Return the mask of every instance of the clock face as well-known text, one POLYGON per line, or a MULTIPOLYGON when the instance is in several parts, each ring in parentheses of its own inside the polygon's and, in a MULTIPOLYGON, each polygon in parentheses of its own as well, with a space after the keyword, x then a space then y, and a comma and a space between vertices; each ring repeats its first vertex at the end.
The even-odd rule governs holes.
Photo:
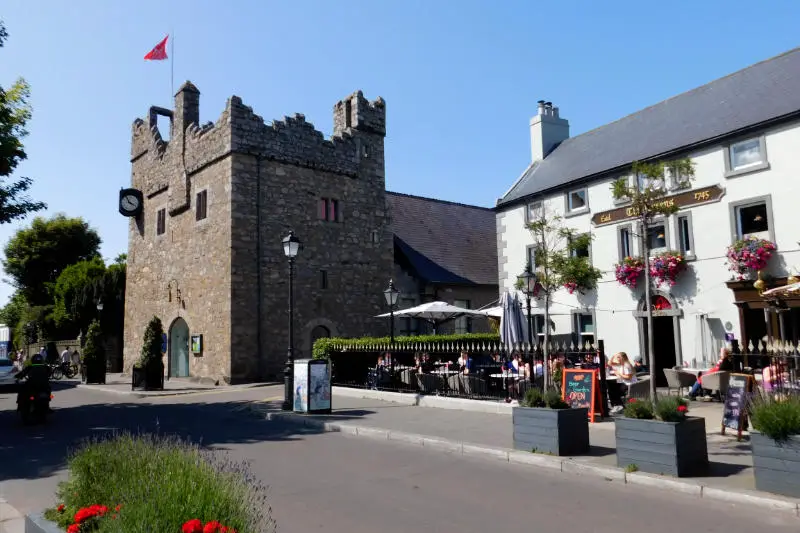
POLYGON ((121 207, 126 211, 130 212, 134 212, 139 206, 139 199, 134 195, 125 195, 121 200, 121 207))

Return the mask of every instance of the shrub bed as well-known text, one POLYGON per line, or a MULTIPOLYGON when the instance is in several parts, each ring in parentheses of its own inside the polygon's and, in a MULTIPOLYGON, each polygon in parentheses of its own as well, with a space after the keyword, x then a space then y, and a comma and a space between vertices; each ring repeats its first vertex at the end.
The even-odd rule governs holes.
POLYGON ((90 441, 69 458, 69 480, 61 484, 58 491, 59 506, 44 513, 46 517, 71 533, 99 532, 130 533, 160 532, 213 533, 259 533, 276 531, 270 508, 266 502, 266 489, 250 474, 246 464, 234 462, 221 455, 176 438, 147 435, 120 434, 107 439, 90 441))

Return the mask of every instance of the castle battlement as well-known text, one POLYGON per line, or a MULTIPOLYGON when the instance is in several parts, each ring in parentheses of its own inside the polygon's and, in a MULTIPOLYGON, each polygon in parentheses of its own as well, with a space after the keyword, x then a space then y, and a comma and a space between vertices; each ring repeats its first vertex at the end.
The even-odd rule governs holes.
MULTIPOLYGON (((151 106, 147 120, 138 118, 133 122, 131 157, 132 162, 146 155, 154 163, 158 161, 173 164, 175 156, 184 159, 188 174, 229 152, 245 153, 276 161, 353 177, 359 175, 365 144, 370 136, 385 136, 385 102, 381 97, 370 103, 360 90, 334 105, 334 135, 329 139, 300 113, 267 123, 236 95, 230 97, 224 110, 215 123, 197 124, 199 113, 199 90, 187 81, 175 96, 175 111, 151 106), (158 126, 159 117, 169 120, 171 134, 169 142, 163 139, 158 126)), ((151 195, 163 189, 162 184, 152 184, 144 189, 151 195)))

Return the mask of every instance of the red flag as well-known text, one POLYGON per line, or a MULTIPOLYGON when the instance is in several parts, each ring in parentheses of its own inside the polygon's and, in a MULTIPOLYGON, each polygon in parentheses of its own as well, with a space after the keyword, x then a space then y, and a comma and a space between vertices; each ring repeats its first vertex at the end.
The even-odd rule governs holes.
POLYGON ((166 48, 167 42, 169 34, 148 53, 144 57, 145 60, 164 60, 168 58, 166 48))

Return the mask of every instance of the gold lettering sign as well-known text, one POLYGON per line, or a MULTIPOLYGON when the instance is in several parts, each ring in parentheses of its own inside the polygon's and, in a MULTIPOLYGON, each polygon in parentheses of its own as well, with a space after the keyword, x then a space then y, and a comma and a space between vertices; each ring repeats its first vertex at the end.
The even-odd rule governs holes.
MULTIPOLYGON (((701 204, 719 201, 724 194, 724 189, 717 185, 714 185, 709 187, 681 192, 664 198, 657 202, 655 205, 662 208, 676 208, 680 209, 701 204)), ((631 207, 622 207, 612 210, 600 212, 593 215, 592 222, 595 226, 605 225, 623 221, 629 219, 634 218, 638 216, 638 209, 631 207)))

